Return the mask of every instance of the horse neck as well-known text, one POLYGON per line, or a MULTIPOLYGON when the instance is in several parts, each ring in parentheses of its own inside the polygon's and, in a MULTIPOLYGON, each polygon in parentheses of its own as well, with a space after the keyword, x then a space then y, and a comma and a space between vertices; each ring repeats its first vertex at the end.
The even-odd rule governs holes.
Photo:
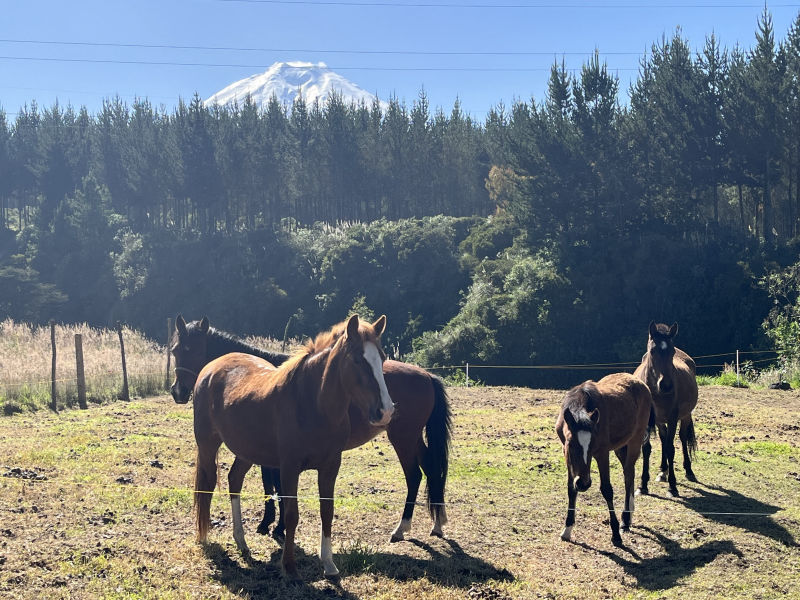
POLYGON ((289 355, 271 352, 257 347, 247 343, 231 335, 223 333, 218 330, 211 328, 208 333, 207 340, 207 360, 210 361, 231 352, 239 352, 257 356, 266 360, 276 366, 280 365, 288 359, 289 355))

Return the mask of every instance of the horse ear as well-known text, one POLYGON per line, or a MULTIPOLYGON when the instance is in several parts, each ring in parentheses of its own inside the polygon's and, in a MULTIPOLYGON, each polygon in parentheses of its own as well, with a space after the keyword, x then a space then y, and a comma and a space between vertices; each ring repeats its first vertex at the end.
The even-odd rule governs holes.
POLYGON ((599 421, 600 415, 598 409, 594 409, 589 415, 591 422, 595 425, 597 425, 599 421))
POLYGON ((669 331, 669 338, 673 338, 677 335, 678 331, 678 326, 677 322, 674 322, 669 331))
POLYGON ((175 321, 176 329, 180 337, 187 335, 186 323, 184 319, 181 314, 178 314, 175 321))
POLYGON ((210 324, 209 320, 207 316, 203 316, 200 322, 200 330, 204 335, 208 332, 210 325, 210 324))
POLYGON ((573 429, 575 425, 575 420, 570 408, 566 408, 563 410, 564 420, 570 429, 573 429))
POLYGON ((349 319, 346 326, 346 332, 347 338, 353 340, 360 339, 358 331, 359 327, 359 320, 358 315, 352 315, 349 319))
POLYGON ((656 324, 654 320, 651 320, 650 324, 649 325, 649 334, 652 339, 653 336, 654 338, 657 333, 657 329, 656 324))
POLYGON ((377 319, 372 325, 372 326, 377 337, 380 337, 385 330, 386 324, 387 319, 385 315, 383 315, 377 319))

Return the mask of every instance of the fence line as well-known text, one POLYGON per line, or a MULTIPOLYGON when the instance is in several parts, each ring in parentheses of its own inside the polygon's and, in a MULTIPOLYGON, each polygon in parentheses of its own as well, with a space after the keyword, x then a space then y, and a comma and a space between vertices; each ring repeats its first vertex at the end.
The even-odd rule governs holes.
MULTIPOLYGON (((290 498, 305 501, 315 501, 326 500, 340 503, 354 499, 366 499, 375 504, 390 504, 385 499, 376 499, 375 494, 363 495, 340 495, 332 498, 313 495, 284 495, 249 492, 241 492, 237 494, 222 489, 210 491, 166 486, 141 486, 133 484, 113 483, 95 483, 49 479, 40 480, 21 477, 3 476, 8 479, 19 479, 23 492, 26 485, 33 487, 40 485, 57 485, 98 488, 109 490, 159 492, 173 494, 216 494, 222 497, 237 496, 241 498, 265 501, 271 499, 277 501, 283 498, 290 498)), ((439 503, 419 501, 403 503, 419 506, 484 506, 497 504, 494 498, 485 499, 483 493, 480 500, 454 500, 439 503)), ((778 507, 772 512, 692 511, 696 514, 704 516, 774 516, 779 512, 798 509, 800 506, 778 507)), ((674 514, 674 509, 643 510, 639 507, 635 512, 639 514, 674 514)), ((563 514, 563 507, 553 507, 551 511, 538 511, 563 514)), ((588 508, 605 512, 608 508, 599 505, 588 508)), ((397 492, 397 496, 403 496, 403 492, 397 492)), ((531 499, 537 496, 526 495, 531 499)))

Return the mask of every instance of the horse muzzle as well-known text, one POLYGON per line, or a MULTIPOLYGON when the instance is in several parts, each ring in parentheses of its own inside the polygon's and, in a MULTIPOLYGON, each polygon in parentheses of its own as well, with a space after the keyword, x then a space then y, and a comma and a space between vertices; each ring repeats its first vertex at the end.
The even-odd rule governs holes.
POLYGON ((384 410, 383 408, 379 408, 376 413, 371 417, 370 421, 370 425, 377 427, 386 427, 390 422, 395 410, 393 403, 388 410, 384 410))
POLYGON ((182 386, 176 381, 170 388, 171 395, 175 403, 180 404, 186 404, 190 400, 191 394, 191 390, 182 386))
POLYGON ((573 485, 578 492, 584 492, 588 490, 591 486, 592 480, 591 482, 591 477, 582 478, 581 476, 576 476, 573 481, 573 485))

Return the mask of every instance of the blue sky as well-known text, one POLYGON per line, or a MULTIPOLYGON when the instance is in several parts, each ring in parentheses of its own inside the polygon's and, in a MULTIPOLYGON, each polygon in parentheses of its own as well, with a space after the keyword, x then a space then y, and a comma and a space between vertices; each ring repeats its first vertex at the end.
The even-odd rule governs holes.
MULTIPOLYGON (((384 100, 394 95, 410 106, 424 88, 432 107, 449 111, 458 97, 465 111, 481 121, 488 110, 502 102, 509 106, 516 100, 543 100, 550 64, 563 58, 568 68, 579 69, 595 49, 621 81, 621 101, 626 101, 629 80, 635 79, 640 57, 664 35, 671 37, 678 26, 693 48, 700 49, 712 31, 724 46, 751 48, 763 3, 730 0, 652 1, 607 0, 555 2, 551 0, 240 0, 86 0, 69 3, 62 0, 12 0, 0 4, 0 106, 12 119, 21 106, 35 99, 44 108, 56 101, 97 112, 103 99, 118 95, 127 102, 142 96, 170 111, 180 97, 188 100, 196 91, 203 99, 238 79, 266 70, 272 62, 295 60, 322 62, 384 100)), ((800 11, 800 1, 769 4, 777 40, 783 39, 800 11)))

